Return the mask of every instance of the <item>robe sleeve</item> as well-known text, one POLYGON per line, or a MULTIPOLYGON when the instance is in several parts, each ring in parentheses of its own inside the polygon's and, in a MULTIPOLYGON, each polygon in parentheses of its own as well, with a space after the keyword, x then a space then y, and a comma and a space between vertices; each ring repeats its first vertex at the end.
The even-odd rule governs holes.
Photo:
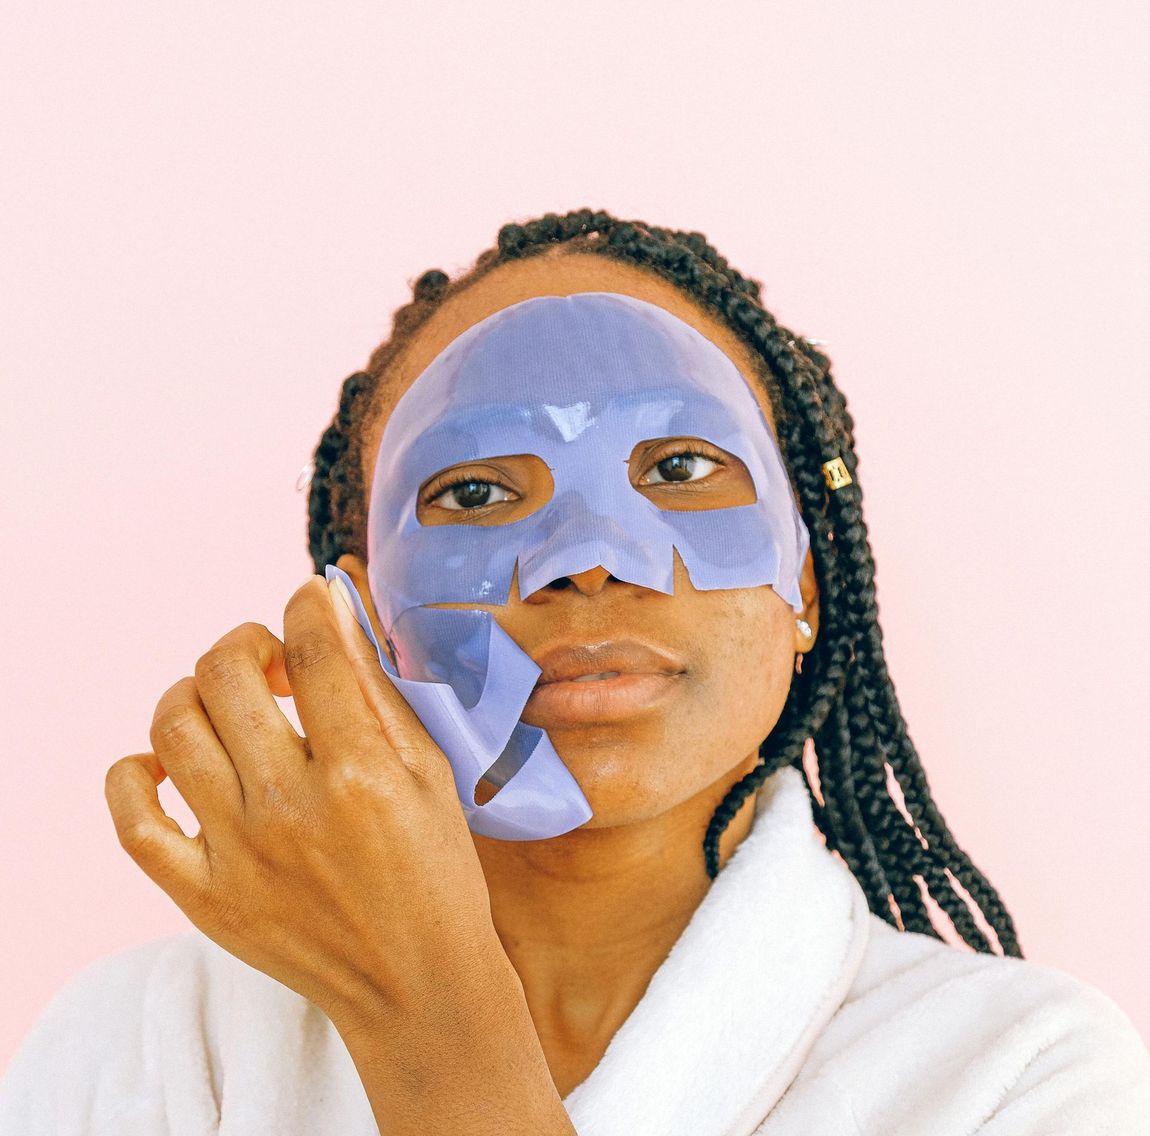
POLYGON ((154 1064, 145 1044, 145 991, 158 942, 97 960, 78 972, 49 1002, 21 1042, 0 1081, 0 1136, 165 1136, 170 1130, 154 1064))
POLYGON ((1150 1053, 1127 1014, 1103 991, 1084 984, 1063 1016, 1064 1025, 1052 1040, 1036 1052, 986 1123, 977 1130, 983 1136, 1147 1136, 1150 1132, 1150 1053))

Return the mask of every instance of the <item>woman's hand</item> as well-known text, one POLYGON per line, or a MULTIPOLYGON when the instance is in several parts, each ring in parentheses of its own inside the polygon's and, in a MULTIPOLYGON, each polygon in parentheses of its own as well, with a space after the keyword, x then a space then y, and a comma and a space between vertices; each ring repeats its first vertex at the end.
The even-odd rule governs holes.
POLYGON ((197 661, 194 674, 165 691, 155 710, 150 739, 156 752, 123 757, 108 770, 105 794, 122 846, 201 931, 229 952, 303 995, 327 1014, 348 1047, 380 1130, 394 1136, 466 1130, 472 1136, 505 1136, 509 1132, 570 1136, 575 1133, 552 1079, 518 978, 493 927, 487 886, 446 758, 385 674, 349 606, 316 575, 293 595, 284 612, 285 643, 263 626, 249 622, 228 633, 197 661), (201 824, 190 839, 160 807, 156 785, 168 775, 201 824), (306 736, 301 739, 272 696, 292 694, 306 736))
POLYGON ((430 990, 476 982, 501 949, 491 921, 488 892, 447 760, 385 674, 348 605, 317 575, 295 592, 284 610, 284 643, 262 625, 248 622, 227 633, 197 661, 194 677, 183 678, 162 694, 149 733, 155 753, 124 756, 107 771, 106 798, 121 844, 142 870, 168 894, 198 929, 234 955, 303 995, 334 1018, 357 1020, 415 1004, 430 990), (155 787, 168 775, 202 826, 190 839, 162 810, 155 787), (301 739, 272 696, 292 694, 305 735, 301 739))

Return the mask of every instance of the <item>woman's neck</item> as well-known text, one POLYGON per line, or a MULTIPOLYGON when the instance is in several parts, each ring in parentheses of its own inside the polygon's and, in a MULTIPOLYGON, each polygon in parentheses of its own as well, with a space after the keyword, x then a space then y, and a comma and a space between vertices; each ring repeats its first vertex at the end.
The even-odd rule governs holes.
MULTIPOLYGON (((731 785, 755 767, 756 753, 722 779, 670 811, 640 822, 606 828, 583 828, 547 841, 514 842, 475 838, 490 892, 493 921, 504 948, 520 978, 535 1026, 554 1073, 573 1087, 594 1067, 609 1041, 641 999, 650 980, 684 930, 711 885, 703 863, 702 838, 713 811, 731 785)), ((751 829, 756 798, 751 793, 724 833, 718 850, 723 865, 751 829)))

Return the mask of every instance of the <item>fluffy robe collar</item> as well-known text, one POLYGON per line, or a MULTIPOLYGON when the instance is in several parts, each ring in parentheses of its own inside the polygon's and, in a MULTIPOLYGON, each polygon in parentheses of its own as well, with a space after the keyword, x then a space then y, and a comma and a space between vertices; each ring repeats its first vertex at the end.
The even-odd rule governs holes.
POLYGON ((827 849, 814 825, 805 781, 799 770, 786 765, 760 787, 753 826, 719 874, 677 942, 653 976, 640 1002, 616 1033, 594 1071, 564 1099, 579 1136, 616 1136, 620 1133, 659 1133, 663 1136, 750 1136, 789 1086, 818 1035, 845 998, 864 956, 871 917, 864 893, 845 864, 827 849))

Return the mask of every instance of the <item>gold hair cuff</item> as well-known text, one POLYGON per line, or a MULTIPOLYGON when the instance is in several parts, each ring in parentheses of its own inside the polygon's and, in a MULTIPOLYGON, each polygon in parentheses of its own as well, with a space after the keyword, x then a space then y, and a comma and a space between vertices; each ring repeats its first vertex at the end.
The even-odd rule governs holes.
POLYGON ((839 456, 822 464, 822 468, 827 485, 833 491, 853 483, 853 479, 843 461, 839 456))

